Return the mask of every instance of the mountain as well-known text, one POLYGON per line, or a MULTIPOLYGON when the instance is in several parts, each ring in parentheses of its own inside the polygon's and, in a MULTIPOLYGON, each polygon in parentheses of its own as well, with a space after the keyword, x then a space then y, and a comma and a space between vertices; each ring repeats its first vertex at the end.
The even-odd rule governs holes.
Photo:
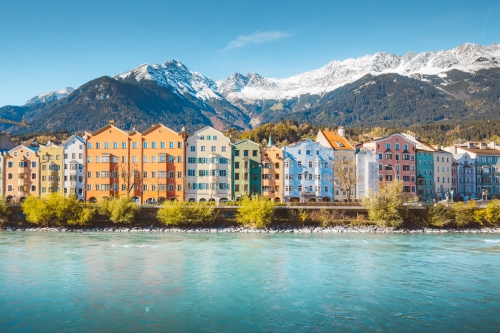
MULTIPOLYGON (((247 129, 269 121, 277 122, 284 118, 321 125, 370 126, 387 124, 401 126, 450 120, 500 119, 500 46, 496 44, 489 45, 463 44, 453 49, 436 52, 408 53, 402 56, 383 52, 343 61, 336 60, 318 69, 283 79, 267 78, 256 73, 241 74, 236 73, 218 82, 188 68, 177 59, 160 64, 144 64, 112 77, 105 76, 91 81, 76 89, 43 94, 31 99, 23 106, 5 106, 0 109, 0 117, 19 121, 23 115, 31 127, 30 131, 81 130, 94 130, 106 124, 109 119, 115 119, 117 125, 127 129, 135 127, 140 131, 159 121, 175 129, 186 126, 191 132, 205 125, 212 125, 219 129, 231 127, 247 129)), ((24 132, 29 130, 1 124, 0 129, 16 132, 24 132)))
POLYGON ((445 50, 437 52, 425 52, 417 54, 410 52, 403 56, 382 52, 353 59, 349 59, 342 61, 335 60, 321 68, 284 79, 266 78, 254 73, 244 75, 237 73, 228 78, 217 82, 221 94, 232 103, 238 106, 254 116, 253 123, 257 124, 274 118, 272 111, 280 110, 286 113, 307 110, 323 100, 324 95, 346 85, 356 81, 367 75, 374 76, 389 74, 396 74, 426 82, 430 80, 429 76, 437 76, 442 80, 436 84, 449 83, 446 78, 449 71, 456 70, 466 73, 474 73, 480 70, 500 67, 500 45, 494 44, 487 46, 472 44, 463 44, 451 50, 445 50))
POLYGON ((25 106, 33 105, 38 104, 47 103, 63 98, 67 96, 72 92, 73 92, 75 88, 67 87, 60 90, 50 92, 41 94, 34 97, 25 102, 25 106))

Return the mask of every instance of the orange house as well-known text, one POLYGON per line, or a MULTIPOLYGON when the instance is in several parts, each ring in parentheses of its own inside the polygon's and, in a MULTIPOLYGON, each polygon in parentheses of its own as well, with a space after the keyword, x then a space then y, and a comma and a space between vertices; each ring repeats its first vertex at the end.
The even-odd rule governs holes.
POLYGON ((276 202, 280 202, 283 201, 283 150, 273 145, 270 137, 270 139, 267 147, 261 151, 262 172, 261 185, 262 195, 276 202))
POLYGON ((39 186, 40 182, 39 167, 39 162, 38 147, 28 147, 23 145, 19 145, 9 151, 5 157, 4 190, 6 200, 15 203, 21 202, 29 195, 39 196, 40 191, 39 186))
POLYGON ((166 200, 173 200, 184 201, 185 198, 184 191, 186 148, 187 133, 183 130, 180 134, 161 124, 156 124, 142 133, 142 172, 142 193, 143 203, 160 203, 166 200))
POLYGON ((93 202, 106 198, 129 196, 136 202, 141 204, 176 199, 180 201, 184 201, 184 172, 185 150, 187 134, 185 131, 179 134, 161 124, 154 125, 142 134, 134 129, 130 132, 124 131, 114 126, 114 121, 110 121, 108 125, 92 133, 86 133, 86 200, 93 202))
MULTIPOLYGON (((140 193, 139 184, 134 184, 134 168, 141 164, 139 162, 133 163, 131 157, 132 135, 114 126, 114 121, 110 121, 108 125, 92 133, 86 133, 86 186, 85 197, 87 201, 95 202, 104 198, 108 198, 122 196, 128 196, 136 197, 140 193)), ((140 135, 136 131, 132 132, 135 142, 134 146, 139 147, 133 149, 136 161, 141 154, 140 149, 140 135)))

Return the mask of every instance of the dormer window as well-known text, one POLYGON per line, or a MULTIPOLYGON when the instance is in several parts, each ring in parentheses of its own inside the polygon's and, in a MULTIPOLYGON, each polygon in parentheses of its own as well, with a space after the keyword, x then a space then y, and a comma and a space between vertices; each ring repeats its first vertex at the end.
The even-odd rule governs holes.
POLYGON ((344 147, 343 143, 336 141, 336 144, 340 147, 344 147))

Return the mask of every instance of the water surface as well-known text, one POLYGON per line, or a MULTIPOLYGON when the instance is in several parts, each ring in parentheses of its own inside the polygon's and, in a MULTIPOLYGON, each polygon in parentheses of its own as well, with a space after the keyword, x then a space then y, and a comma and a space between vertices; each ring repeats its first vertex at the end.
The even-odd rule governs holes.
POLYGON ((412 332, 419 331, 500 332, 500 235, 488 234, 403 235, 394 234, 151 234, 0 232, 0 332, 219 332, 224 331, 243 332, 258 331, 281 332, 412 332))

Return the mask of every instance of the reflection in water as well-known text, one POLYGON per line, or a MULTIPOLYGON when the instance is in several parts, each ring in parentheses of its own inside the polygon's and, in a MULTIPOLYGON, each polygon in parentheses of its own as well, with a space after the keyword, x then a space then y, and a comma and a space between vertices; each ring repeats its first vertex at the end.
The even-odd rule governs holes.
POLYGON ((493 331, 499 328, 500 293, 496 289, 500 281, 500 240, 497 235, 355 235, 313 234, 309 235, 223 234, 122 234, 102 233, 74 234, 1 232, 0 240, 0 332, 30 332, 79 331, 101 332, 132 331, 164 332, 169 331, 277 331, 281 332, 340 331, 493 331))

